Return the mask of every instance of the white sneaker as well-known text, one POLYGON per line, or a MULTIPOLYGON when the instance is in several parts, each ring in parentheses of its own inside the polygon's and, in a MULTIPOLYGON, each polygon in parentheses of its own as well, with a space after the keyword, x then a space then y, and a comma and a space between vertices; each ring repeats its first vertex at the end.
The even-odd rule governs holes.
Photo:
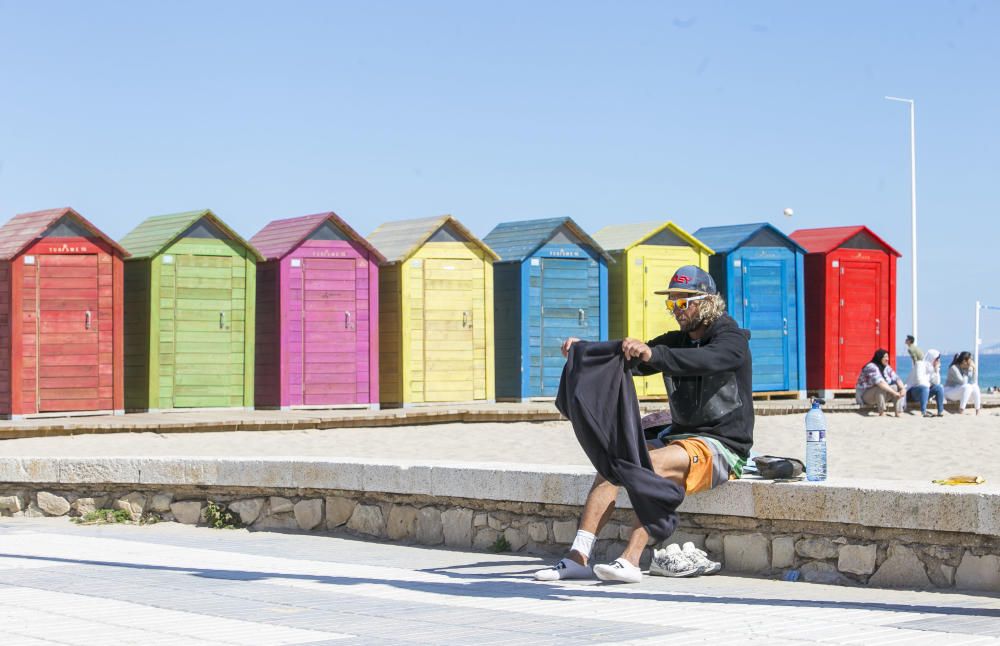
POLYGON ((642 573, 640 569, 623 558, 619 558, 607 564, 598 564, 593 567, 594 574, 602 581, 614 581, 628 583, 640 583, 642 578, 642 573))
POLYGON ((545 581, 553 581, 567 579, 588 579, 593 577, 594 573, 592 569, 588 566, 584 566, 569 558, 563 558, 553 566, 535 572, 534 576, 536 580, 545 581))
POLYGON ((680 546, 674 543, 661 550, 654 550, 649 574, 670 577, 686 577, 701 574, 701 568, 696 564, 682 551, 680 546))
POLYGON ((699 549, 690 541, 683 544, 682 549, 682 553, 687 556, 690 561, 699 567, 699 575, 709 575, 714 574, 721 570, 723 564, 711 560, 705 551, 699 549))

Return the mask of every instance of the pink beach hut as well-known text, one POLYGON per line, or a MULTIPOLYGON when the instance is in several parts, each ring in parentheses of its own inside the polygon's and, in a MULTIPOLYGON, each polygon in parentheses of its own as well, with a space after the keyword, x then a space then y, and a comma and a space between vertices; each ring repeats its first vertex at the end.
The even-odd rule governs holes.
POLYGON ((378 267, 385 257, 333 212, 273 221, 250 240, 266 260, 258 264, 257 287, 256 360, 255 404, 259 408, 288 408, 378 407, 378 267))

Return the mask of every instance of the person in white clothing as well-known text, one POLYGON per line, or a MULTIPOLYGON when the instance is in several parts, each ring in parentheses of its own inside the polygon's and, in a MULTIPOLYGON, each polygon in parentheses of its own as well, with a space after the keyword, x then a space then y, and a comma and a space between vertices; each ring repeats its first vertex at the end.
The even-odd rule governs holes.
POLYGON ((963 413, 970 399, 973 401, 977 416, 981 408, 981 392, 976 380, 976 366, 970 352, 963 351, 955 355, 949 368, 944 390, 945 398, 950 401, 959 401, 959 414, 963 413))
POLYGON ((920 412, 925 418, 934 416, 927 411, 927 405, 931 395, 935 398, 938 416, 943 416, 943 410, 945 398, 940 376, 940 353, 935 349, 928 349, 921 360, 914 360, 914 366, 907 381, 906 401, 911 402, 920 402, 920 412))

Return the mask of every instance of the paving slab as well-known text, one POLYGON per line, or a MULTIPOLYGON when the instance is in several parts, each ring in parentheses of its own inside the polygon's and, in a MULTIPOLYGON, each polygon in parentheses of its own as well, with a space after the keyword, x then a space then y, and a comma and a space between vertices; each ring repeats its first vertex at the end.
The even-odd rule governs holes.
POLYGON ((63 519, 3 519, 0 523, 0 613, 4 646, 36 644, 419 644, 651 644, 732 641, 774 644, 947 644, 997 643, 1000 636, 1000 596, 840 587, 718 575, 688 579, 646 578, 635 586, 588 581, 536 583, 530 575, 545 562, 523 555, 472 553, 303 534, 196 528, 167 523, 150 526, 76 526, 63 519))

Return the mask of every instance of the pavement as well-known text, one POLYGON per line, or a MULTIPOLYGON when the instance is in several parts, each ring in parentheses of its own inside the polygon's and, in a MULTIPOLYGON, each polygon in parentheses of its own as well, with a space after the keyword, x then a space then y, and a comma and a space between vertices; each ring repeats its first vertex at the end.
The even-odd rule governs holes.
POLYGON ((837 587, 721 575, 688 579, 646 578, 636 586, 589 581, 545 583, 532 580, 531 573, 546 562, 532 556, 463 552, 314 535, 201 528, 174 524, 79 526, 58 518, 0 519, 0 641, 4 646, 136 644, 373 645, 398 644, 690 644, 694 643, 839 644, 1000 644, 1000 595, 968 594, 837 587))

